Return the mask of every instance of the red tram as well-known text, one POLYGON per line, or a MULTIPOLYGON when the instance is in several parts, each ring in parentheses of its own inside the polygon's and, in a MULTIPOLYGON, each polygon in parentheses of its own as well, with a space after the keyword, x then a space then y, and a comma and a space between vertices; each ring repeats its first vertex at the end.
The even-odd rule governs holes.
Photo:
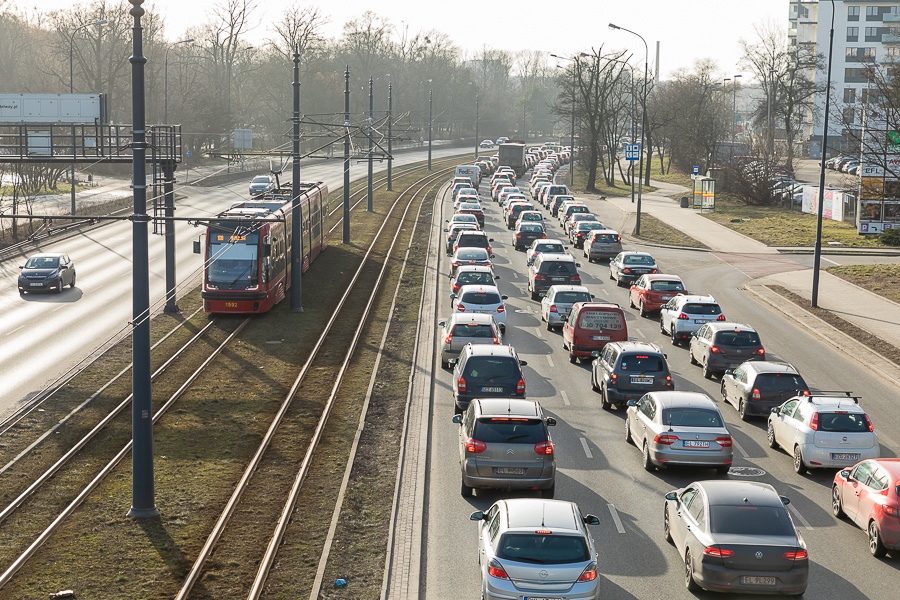
MULTIPOLYGON (((291 284, 292 188, 289 183, 273 191, 233 205, 208 223, 205 242, 203 287, 201 295, 206 313, 230 313, 241 314, 266 312, 283 299, 291 284)), ((327 203, 327 187, 323 182, 299 184, 303 252, 302 271, 304 272, 327 245, 325 222, 327 203)))

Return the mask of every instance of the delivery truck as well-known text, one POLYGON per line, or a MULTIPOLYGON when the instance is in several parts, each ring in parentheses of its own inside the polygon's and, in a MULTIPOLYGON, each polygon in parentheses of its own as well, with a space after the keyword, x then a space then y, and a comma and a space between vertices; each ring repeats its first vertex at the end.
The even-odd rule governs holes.
POLYGON ((526 152, 526 145, 522 142, 509 142, 499 145, 499 166, 508 166, 514 169, 518 177, 523 176, 526 170, 526 164, 525 160, 526 152))

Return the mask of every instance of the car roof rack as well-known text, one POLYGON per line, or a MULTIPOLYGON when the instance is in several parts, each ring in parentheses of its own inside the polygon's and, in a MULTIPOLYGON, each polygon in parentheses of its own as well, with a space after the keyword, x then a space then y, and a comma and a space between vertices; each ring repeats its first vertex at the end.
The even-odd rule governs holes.
POLYGON ((812 389, 807 397, 807 402, 813 403, 814 398, 833 398, 838 400, 847 399, 852 399, 856 405, 860 402, 861 396, 854 396, 851 391, 841 390, 818 390, 812 391, 812 389))

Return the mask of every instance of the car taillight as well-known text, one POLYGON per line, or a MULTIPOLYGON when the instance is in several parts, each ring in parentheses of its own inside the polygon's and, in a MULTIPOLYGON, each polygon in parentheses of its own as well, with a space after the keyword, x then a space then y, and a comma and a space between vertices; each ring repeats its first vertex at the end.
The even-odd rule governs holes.
POLYGON ((805 396, 809 396, 810 395, 810 391, 808 390, 802 390, 799 395, 805 396))
POLYGON ((817 431, 819 426, 818 424, 819 418, 819 414, 817 413, 813 413, 810 424, 810 428, 815 431, 817 431))
POLYGON ((545 456, 549 456, 553 455, 554 448, 553 447, 553 443, 549 441, 544 441, 538 443, 534 445, 534 451, 539 455, 545 456))
POLYGON ((690 319, 687 314, 683 313, 680 313, 677 318, 679 320, 688 320, 690 319))
POLYGON ((499 344, 500 342, 499 338, 495 336, 491 338, 494 344, 499 344))
POLYGON ((672 387, 673 385, 673 380, 671 376, 672 375, 667 375, 665 381, 665 386, 668 387, 672 387))
POLYGON ((624 271, 622 272, 627 273, 631 273, 631 269, 627 268, 626 268, 622 270, 624 271))
POLYGON ((478 454, 484 452, 486 449, 486 443, 482 441, 476 440, 472 438, 468 438, 465 443, 466 452, 478 454))
POLYGON ((676 436, 671 434, 657 434, 654 439, 654 443, 662 445, 671 445, 680 439, 676 436))
POLYGON ((580 283, 581 281, 581 276, 576 274, 570 278, 572 282, 580 283))
POLYGON ((866 413, 864 416, 868 427, 869 432, 874 432, 874 427, 872 422, 866 413))
POLYGON ((460 303, 459 303, 456 310, 459 312, 465 312, 466 310, 466 306, 460 303))
POLYGON ((525 383, 523 378, 520 378, 517 383, 517 385, 516 390, 518 394, 524 394, 525 392, 525 383))
POLYGON ((577 232, 576 237, 583 237, 586 235, 583 233, 578 233, 577 232))
POLYGON ((808 560, 808 552, 805 550, 798 550, 796 551, 789 551, 784 553, 784 557, 789 560, 808 560))
POLYGON ((516 236, 517 239, 522 237, 522 234, 521 233, 517 233, 516 236))
POLYGON ((461 264, 457 262, 452 262, 454 263, 451 263, 452 268, 456 268, 461 264))
POLYGON ((711 546, 704 549, 703 554, 709 556, 723 558, 732 557, 735 553, 731 550, 722 548, 715 546, 711 546))
POLYGON ((610 382, 612 385, 616 385, 618 376, 616 373, 612 373, 610 376, 610 382))
POLYGON ((537 280, 541 280, 545 279, 545 276, 541 274, 535 274, 534 279, 537 280))
POLYGON ((452 286, 454 294, 455 293, 459 291, 460 286, 459 284, 455 284, 452 286))
POLYGON ((461 377, 458 378, 457 384, 457 388, 458 392, 463 393, 467 391, 465 378, 461 376, 461 377))
POLYGON ((720 349, 716 346, 714 345, 710 347, 710 351, 712 354, 716 354, 720 352, 720 349))
POLYGON ((558 310, 556 306, 554 305, 550 305, 549 310, 549 312, 554 313, 558 313, 558 310))
POLYGON ((717 318, 716 320, 719 321, 725 321, 726 319, 724 315, 725 314, 720 314, 717 318))
POLYGON ((579 582, 587 582, 594 581, 597 577, 597 566, 595 562, 591 562, 584 570, 577 580, 579 582))
POLYGON ((446 336, 444 341, 445 341, 446 344, 450 344, 452 340, 453 336, 452 333, 446 336))
POLYGON ((764 348, 760 347, 756 352, 759 356, 763 356, 765 355, 765 351, 764 348))
POLYGON ((728 436, 720 436, 715 439, 716 443, 723 447, 733 447, 733 441, 732 437, 728 436))
POLYGON ((500 564, 497 560, 493 559, 489 562, 488 573, 490 576, 495 578, 508 580, 509 577, 504 568, 500 564))
POLYGON ((500 305, 497 309, 497 312, 500 313, 504 313, 505 311, 505 307, 504 305, 500 305))
POLYGON ((751 399, 754 400, 760 400, 761 398, 761 394, 759 389, 757 388, 753 388, 751 395, 751 399))
POLYGON ((542 233, 541 235, 541 239, 546 239, 546 233, 542 233))
POLYGON ((900 510, 899 510, 895 507, 894 506, 885 504, 882 508, 885 513, 886 514, 892 516, 896 516, 900 514, 900 510))

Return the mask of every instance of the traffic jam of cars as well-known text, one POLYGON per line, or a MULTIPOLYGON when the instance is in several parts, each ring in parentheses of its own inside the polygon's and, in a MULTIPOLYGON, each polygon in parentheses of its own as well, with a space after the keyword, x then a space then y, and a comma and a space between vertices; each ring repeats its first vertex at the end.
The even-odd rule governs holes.
POLYGON ((715 297, 690 291, 678 274, 668 272, 648 252, 623 249, 621 234, 601 222, 588 205, 555 179, 558 169, 572 160, 571 148, 551 145, 527 149, 528 186, 514 168, 500 165, 497 156, 477 160, 478 178, 457 177, 451 188, 457 212, 444 222, 452 314, 438 323, 438 355, 451 383, 455 414, 446 416, 458 428, 459 490, 466 499, 487 489, 501 496, 487 509, 470 514, 478 524, 478 557, 484 598, 600 598, 600 567, 590 527, 600 520, 557 494, 557 447, 550 432, 559 424, 537 400, 527 398, 526 362, 506 340, 512 326, 505 301, 523 289, 499 282, 493 268, 495 240, 483 231, 485 221, 510 231, 507 248, 525 253, 518 273, 543 327, 556 333, 571 363, 591 362, 584 394, 596 394, 598 410, 624 412, 623 450, 631 445, 646 472, 659 475, 669 466, 697 470, 697 481, 659 497, 660 512, 642 518, 659 519, 662 534, 683 562, 683 581, 687 590, 802 595, 808 586, 811 551, 789 510, 790 500, 768 484, 729 476, 735 457, 735 442, 719 406, 731 405, 740 421, 764 420, 768 447, 783 454, 798 475, 813 469, 835 469, 830 512, 859 526, 868 538, 868 550, 876 557, 900 548, 900 459, 881 458, 878 435, 858 396, 848 391, 816 391, 790 363, 768 359, 762 337, 751 324, 731 321, 715 297), (642 318, 658 320, 661 338, 685 350, 703 378, 721 380, 721 403, 702 392, 677 389, 661 344, 628 336, 629 308, 642 318), (579 273, 584 263, 607 262, 609 279, 627 290, 617 302, 597 299, 579 273))

